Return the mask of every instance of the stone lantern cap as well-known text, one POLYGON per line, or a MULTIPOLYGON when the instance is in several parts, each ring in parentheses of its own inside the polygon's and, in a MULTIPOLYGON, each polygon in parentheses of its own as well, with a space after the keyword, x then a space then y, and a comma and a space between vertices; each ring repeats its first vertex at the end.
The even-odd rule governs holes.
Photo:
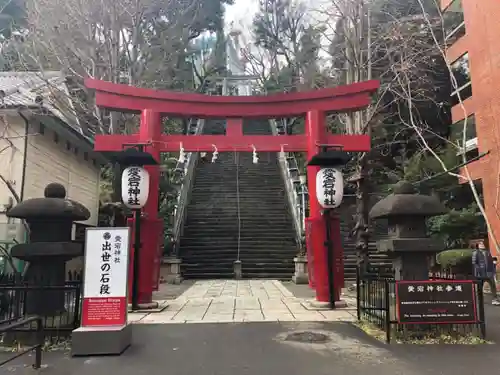
POLYGON ((69 221, 81 221, 89 219, 91 215, 88 209, 78 202, 66 198, 66 190, 64 186, 58 183, 52 183, 47 185, 44 191, 44 198, 37 198, 29 199, 20 203, 7 212, 7 216, 22 219, 52 218, 59 219, 66 219, 69 221))
POLYGON ((378 219, 402 216, 425 217, 430 217, 444 214, 449 211, 440 201, 437 197, 426 195, 418 194, 410 182, 403 181, 395 186, 393 193, 375 204, 370 211, 369 215, 371 219, 378 219))

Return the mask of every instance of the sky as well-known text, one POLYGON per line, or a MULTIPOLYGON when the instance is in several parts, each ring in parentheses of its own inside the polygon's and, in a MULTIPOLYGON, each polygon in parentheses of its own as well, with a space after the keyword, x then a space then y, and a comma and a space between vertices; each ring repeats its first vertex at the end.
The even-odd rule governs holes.
POLYGON ((251 26, 252 21, 255 14, 258 9, 258 0, 235 0, 235 4, 226 8, 226 15, 225 13, 226 24, 229 25, 233 22, 235 27, 243 31, 251 26))
MULTIPOLYGON (((235 0, 234 5, 226 7, 225 19, 226 27, 226 32, 230 31, 233 28, 242 32, 240 42, 245 46, 251 42, 252 38, 251 31, 253 18, 258 10, 258 0, 235 0), (234 23, 232 28, 230 23, 234 23)), ((296 0, 307 6, 307 11, 306 18, 313 23, 318 22, 322 23, 326 21, 325 17, 328 18, 321 9, 327 9, 331 7, 331 0, 296 0)), ((329 46, 329 38, 321 38, 325 40, 321 43, 329 46)), ((320 56, 324 55, 324 51, 320 51, 320 56)), ((325 35, 330 34, 326 30, 325 35)))
MULTIPOLYGON (((226 7, 226 12, 225 17, 227 28, 229 28, 231 23, 234 22, 234 27, 242 31, 244 35, 248 36, 248 32, 245 30, 250 30, 253 18, 258 9, 258 0, 235 0, 234 5, 226 7)), ((329 0, 298 0, 302 3, 307 5, 309 9, 308 16, 317 19, 323 18, 320 13, 311 9, 319 10, 328 4, 329 0)))

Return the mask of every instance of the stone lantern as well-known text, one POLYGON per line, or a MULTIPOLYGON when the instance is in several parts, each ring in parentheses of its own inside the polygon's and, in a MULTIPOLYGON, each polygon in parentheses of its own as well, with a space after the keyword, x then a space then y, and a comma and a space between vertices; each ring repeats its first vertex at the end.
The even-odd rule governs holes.
MULTIPOLYGON (((43 198, 29 199, 18 204, 6 213, 10 217, 24 219, 30 227, 29 243, 15 245, 12 249, 11 253, 13 257, 29 262, 29 266, 25 276, 25 282, 29 285, 36 287, 51 286, 64 286, 66 278, 66 262, 76 257, 83 255, 83 244, 71 240, 73 222, 87 220, 90 216, 89 210, 79 203, 66 198, 66 189, 59 183, 50 183, 45 189, 43 198)), ((26 294, 26 314, 36 314, 46 316, 56 315, 65 310, 65 290, 35 290, 26 294)))
POLYGON ((369 214, 371 219, 388 219, 388 237, 377 241, 377 248, 379 252, 389 254, 393 261, 393 265, 396 280, 427 280, 429 276, 429 268, 431 256, 444 249, 444 244, 440 241, 427 236, 426 218, 443 214, 447 212, 446 207, 434 196, 418 194, 410 183, 403 181, 394 187, 394 192, 374 205, 369 214))

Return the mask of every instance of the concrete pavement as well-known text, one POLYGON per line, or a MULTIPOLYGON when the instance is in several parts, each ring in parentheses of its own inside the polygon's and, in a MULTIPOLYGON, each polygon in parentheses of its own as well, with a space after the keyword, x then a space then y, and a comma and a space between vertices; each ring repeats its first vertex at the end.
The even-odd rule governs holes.
POLYGON ((161 312, 147 313, 129 313, 129 319, 130 323, 145 324, 203 323, 269 322, 318 321, 354 321, 356 315, 354 298, 346 296, 347 308, 332 311, 328 310, 316 310, 311 308, 308 303, 310 299, 296 297, 280 282, 276 280, 204 280, 197 282, 175 300, 168 301, 168 307, 161 312))
MULTIPOLYGON (((496 374, 500 365, 497 345, 461 346, 429 345, 425 346, 407 345, 395 345, 387 346, 367 336, 349 323, 301 322, 263 322, 255 323, 199 324, 157 324, 133 326, 133 345, 120 357, 71 358, 64 352, 46 352, 43 358, 44 368, 37 373, 45 375, 107 375, 111 374, 130 375, 197 375, 201 374, 220 375, 333 375, 359 374, 382 375, 471 375, 496 374), (329 342, 315 344, 286 341, 288 335, 306 331, 325 334, 329 342)), ((0 369, 0 374, 25 375, 38 374, 28 367, 34 358, 24 357, 0 369)), ((13 353, 0 353, 0 358, 13 353)))

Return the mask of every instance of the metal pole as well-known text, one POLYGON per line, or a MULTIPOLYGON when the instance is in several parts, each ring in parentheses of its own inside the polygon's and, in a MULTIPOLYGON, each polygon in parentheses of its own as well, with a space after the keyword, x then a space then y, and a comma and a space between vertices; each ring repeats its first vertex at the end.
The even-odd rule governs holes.
POLYGON ((37 345, 35 349, 35 362, 33 366, 34 369, 40 369, 42 364, 42 346, 44 345, 45 339, 44 334, 44 330, 42 318, 39 315, 36 320, 36 329, 37 341, 37 345))
POLYGON ((135 237, 134 246, 133 269, 133 275, 132 298, 132 310, 139 310, 139 304, 138 300, 139 296, 139 266, 140 252, 141 242, 140 235, 141 213, 141 209, 136 209, 138 210, 134 210, 135 214, 135 237))
POLYGON ((334 261, 332 241, 331 234, 331 219, 330 215, 331 213, 331 209, 327 209, 324 211, 326 230, 326 240, 327 262, 328 280, 329 296, 330 308, 335 310, 335 302, 334 279, 334 261))
POLYGON ((228 94, 228 82, 227 78, 225 78, 223 79, 222 90, 222 94, 223 96, 227 96, 228 94))
POLYGON ((301 184, 301 211, 302 209, 301 216, 301 228, 303 233, 305 233, 305 189, 303 184, 301 184))
MULTIPOLYGON (((134 253, 133 260, 133 273, 132 296, 132 310, 139 310, 139 265, 140 259, 141 237, 140 229, 141 223, 141 209, 134 210, 135 218, 135 223, 134 221, 135 229, 134 253)), ((144 150, 143 145, 138 145, 137 148, 140 152, 144 150)))

